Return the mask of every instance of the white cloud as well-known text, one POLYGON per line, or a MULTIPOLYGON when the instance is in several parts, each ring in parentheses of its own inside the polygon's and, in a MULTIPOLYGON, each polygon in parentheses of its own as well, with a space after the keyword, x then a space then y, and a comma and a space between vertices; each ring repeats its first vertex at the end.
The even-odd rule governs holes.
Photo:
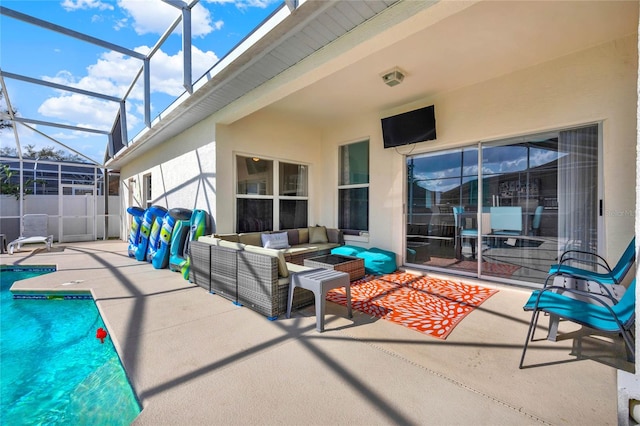
MULTIPOLYGON (((119 96, 123 96, 136 75, 143 66, 143 62, 139 59, 130 57, 114 51, 110 51, 101 55, 97 62, 87 67, 87 76, 83 78, 79 83, 81 88, 119 96)), ((149 51, 149 47, 135 48, 135 52, 145 54, 149 51)))
POLYGON ((247 0, 239 3, 242 3, 244 7, 254 7, 265 8, 271 4, 275 2, 275 0, 247 0))
POLYGON ((93 98, 78 94, 72 94, 49 98, 44 101, 42 105, 38 108, 38 112, 44 116, 55 118, 63 122, 72 119, 75 126, 91 128, 96 128, 102 130, 110 130, 113 124, 119 105, 116 103, 93 98))
POLYGON ((72 75, 69 71, 63 70, 59 72, 53 77, 44 76, 43 80, 52 82, 110 96, 118 97, 122 97, 131 83, 138 69, 142 66, 142 62, 138 59, 130 58, 115 52, 103 54, 96 64, 90 65, 87 69, 88 74, 83 77, 77 77, 72 75))
MULTIPOLYGON (((101 55, 97 62, 87 67, 87 76, 76 77, 67 71, 61 71, 53 77, 43 76, 43 80, 119 98, 125 95, 142 64, 140 60, 113 51, 101 55)), ((62 92, 60 96, 49 98, 39 107, 38 112, 46 117, 67 120, 72 119, 74 125, 105 130, 110 130, 119 107, 118 103, 78 94, 62 92)), ((164 94, 174 98, 184 93, 183 80, 183 56, 181 51, 172 56, 159 49, 150 60, 151 89, 152 101, 154 93, 164 94)), ((126 100, 128 129, 132 129, 141 123, 144 109, 142 102, 144 98, 142 77, 140 78, 126 100)), ((214 52, 204 52, 193 46, 192 51, 192 74, 196 80, 219 60, 214 52)), ((150 48, 146 46, 140 46, 134 50, 143 54, 148 52, 150 48)))
MULTIPOLYGON (((124 10, 133 20, 133 27, 137 34, 141 35, 148 34, 163 34, 166 30, 181 14, 180 10, 160 0, 151 0, 147 1, 133 0, 118 0, 118 6, 124 10)), ((208 9, 198 3, 192 8, 191 15, 191 25, 192 37, 202 37, 221 27, 221 21, 212 24, 211 14, 208 9)), ((182 28, 179 24, 175 31, 180 34, 182 28)))
MULTIPOLYGON (((176 97, 180 95, 184 90, 182 86, 183 78, 183 52, 181 51, 174 55, 168 55, 159 49, 151 60, 151 86, 153 91, 167 94, 176 97)), ((216 63, 218 59, 215 53, 210 51, 204 52, 192 45, 192 74, 194 81, 201 76, 216 63)))
POLYGON ((114 10, 113 5, 97 0, 63 0, 61 5, 64 9, 68 11, 81 10, 91 9, 108 10, 114 10))
POLYGON ((239 9, 245 9, 251 7, 265 8, 272 4, 282 0, 205 0, 206 3, 217 4, 233 4, 239 9))
POLYGON ((122 18, 124 19, 117 20, 114 25, 113 28, 115 31, 120 31, 121 29, 126 27, 128 23, 128 19, 126 18, 122 18))
MULTIPOLYGON (((86 67, 85 75, 74 74, 63 69, 54 76, 41 77, 45 80, 119 98, 124 96, 142 65, 142 61, 116 52, 103 53, 93 64, 86 67)), ((40 105, 38 113, 51 121, 63 122, 76 126, 105 130, 111 129, 119 107, 118 103, 78 94, 60 91, 58 96, 49 98, 40 105)), ((118 0, 118 5, 124 9, 126 16, 115 24, 115 30, 131 25, 138 34, 163 34, 167 28, 180 14, 179 10, 159 0, 118 0)), ((151 102, 164 109, 167 97, 174 98, 183 93, 183 58, 182 51, 170 55, 161 49, 152 56, 150 65, 151 81, 151 102), (165 98, 154 98, 154 94, 161 94, 165 98)), ((144 110, 142 76, 126 99, 127 117, 127 126, 130 132, 137 132, 143 124, 144 110)), ((192 36, 202 37, 225 26, 222 20, 213 21, 210 12, 199 3, 192 10, 192 36)), ((192 45, 192 74, 194 82, 219 60, 214 51, 203 51, 192 45)), ((95 0, 64 0, 63 5, 67 10, 90 9, 114 9, 111 5, 95 0)), ((60 130, 57 135, 61 140, 84 139, 99 136, 91 133, 60 130)), ((235 3, 239 8, 243 5, 266 5, 271 1, 244 0, 235 3)), ((150 50, 150 46, 139 46, 134 50, 146 55, 150 50)))

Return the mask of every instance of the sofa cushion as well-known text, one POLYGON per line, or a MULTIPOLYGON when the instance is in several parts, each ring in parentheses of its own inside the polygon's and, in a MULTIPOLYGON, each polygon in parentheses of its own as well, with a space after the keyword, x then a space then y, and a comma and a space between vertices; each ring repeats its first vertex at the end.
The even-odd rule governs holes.
POLYGON ((309 227, 309 244, 323 243, 328 243, 328 238, 327 234, 326 227, 322 226, 316 226, 314 227, 309 227))
POLYGON ((234 233, 230 233, 232 234, 214 234, 214 237, 218 238, 222 240, 230 241, 235 242, 239 242, 238 238, 238 234, 234 233))
POLYGON ((308 243, 309 239, 309 233, 308 228, 299 228, 298 231, 299 235, 299 239, 298 244, 304 244, 308 243))
POLYGON ((216 245, 217 246, 220 239, 215 237, 212 235, 202 235, 204 236, 200 236, 197 241, 205 243, 212 245, 216 245))
POLYGON ((238 234, 239 243, 240 242, 246 245, 250 245, 255 246, 262 247, 261 233, 259 232, 252 232, 250 233, 242 233, 238 234))
POLYGON ((311 252, 315 251, 319 252, 321 251, 325 251, 329 252, 333 248, 337 247, 337 244, 331 243, 320 243, 312 244, 308 243, 310 244, 301 244, 295 247, 296 249, 300 249, 302 251, 311 252))
POLYGON ((342 235, 339 229, 335 228, 326 228, 327 238, 328 236, 328 242, 332 243, 343 244, 344 242, 342 235))
POLYGON ((278 262, 278 273, 280 277, 288 277, 289 273, 283 252, 279 250, 271 249, 258 246, 247 245, 245 247, 245 251, 260 254, 268 255, 268 256, 277 258, 278 262))
POLYGON ((261 236, 261 240, 263 248, 280 249, 285 249, 290 247, 288 239, 288 232, 280 232, 278 233, 269 233, 271 234, 263 233, 261 236))
POLYGON ((220 239, 218 242, 218 246, 235 249, 238 250, 243 250, 245 247, 245 245, 241 243, 237 242, 220 239))
POLYGON ((289 245, 294 246, 299 244, 299 234, 298 229, 290 229, 286 231, 288 235, 288 239, 289 245))
POLYGON ((308 271, 306 270, 316 269, 311 267, 296 264, 292 263, 287 263, 287 266, 291 274, 299 272, 308 271))
POLYGON ((283 250, 284 254, 287 255, 295 255, 312 251, 315 251, 315 246, 303 245, 300 245, 300 244, 283 250))

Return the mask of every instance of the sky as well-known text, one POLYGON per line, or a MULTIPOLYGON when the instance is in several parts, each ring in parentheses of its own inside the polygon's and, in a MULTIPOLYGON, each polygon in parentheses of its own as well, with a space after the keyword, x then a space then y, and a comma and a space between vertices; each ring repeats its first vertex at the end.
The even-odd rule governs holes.
MULTIPOLYGON (((125 95, 143 63, 139 59, 0 14, 0 67, 3 71, 121 98, 125 95)), ((145 55, 155 46, 174 20, 181 14, 180 10, 160 0, 2 0, 1 6, 99 39, 145 55)), ((281 5, 282 0, 200 0, 192 9, 192 82, 196 81, 281 5)), ((109 131, 112 127, 119 107, 118 103, 29 83, 5 77, 8 98, 18 115, 25 118, 109 131)), ((151 116, 152 120, 185 91, 182 85, 182 33, 180 24, 151 59, 151 116)), ((57 141, 99 163, 103 162, 108 139, 106 135, 75 131, 39 124, 29 124, 43 134, 18 125, 18 136, 21 146, 52 147, 70 154, 75 153, 52 141, 57 141)), ((141 77, 126 100, 129 141, 144 128, 144 109, 141 77)), ((16 147, 13 130, 6 129, 0 132, 0 148, 16 147)), ((6 111, 6 99, 2 99, 0 107, 6 111)))
MULTIPOLYGON (((407 160, 413 166, 412 177, 419 186, 434 192, 445 192, 460 186, 462 177, 463 181, 476 180, 478 173, 478 152, 476 148, 467 148, 462 151, 458 150, 414 157, 407 160)), ((553 139, 548 140, 531 140, 530 143, 542 142, 546 145, 541 147, 517 145, 485 146, 482 151, 482 171, 484 176, 522 172, 554 163, 561 157, 567 155, 554 148, 546 148, 547 141, 553 143, 553 139)))

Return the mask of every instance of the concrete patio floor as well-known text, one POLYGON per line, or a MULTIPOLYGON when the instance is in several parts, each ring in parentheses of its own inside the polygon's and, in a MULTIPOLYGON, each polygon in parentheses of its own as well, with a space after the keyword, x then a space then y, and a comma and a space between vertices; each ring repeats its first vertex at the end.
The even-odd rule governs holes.
POLYGON ((328 302, 325 333, 316 332, 313 306, 295 312, 291 319, 271 321, 247 308, 239 307, 184 280, 180 274, 156 268, 128 257, 124 241, 55 244, 50 253, 35 245, 13 255, 0 255, 1 265, 57 265, 58 272, 19 282, 13 288, 38 290, 91 290, 143 409, 134 425, 274 424, 309 425, 353 424, 504 425, 552 424, 617 425, 616 366, 630 371, 634 367, 623 361, 622 343, 593 338, 568 339, 557 342, 535 341, 527 352, 526 369, 517 369, 530 317, 522 308, 531 291, 484 282, 474 281, 500 290, 464 319, 445 342, 354 310, 354 319, 347 319, 345 307, 328 302))

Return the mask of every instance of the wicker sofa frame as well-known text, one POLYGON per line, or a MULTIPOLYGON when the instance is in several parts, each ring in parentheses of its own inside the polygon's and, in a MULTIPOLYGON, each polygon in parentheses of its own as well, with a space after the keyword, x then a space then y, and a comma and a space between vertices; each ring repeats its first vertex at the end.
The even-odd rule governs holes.
MULTIPOLYGON (((245 306, 273 320, 286 312, 289 287, 289 277, 280 277, 278 267, 278 258, 271 256, 238 249, 223 247, 199 241, 191 241, 190 246, 190 281, 196 284, 211 293, 218 294, 239 305, 245 306)), ((293 307, 298 308, 312 304, 314 300, 313 292, 300 288, 295 288, 293 307)))
MULTIPOLYGON (((289 287, 289 279, 279 277, 277 259, 267 255, 245 251, 238 251, 238 303, 273 319, 286 312, 289 287)), ((294 294, 293 308, 298 308, 312 304, 314 300, 314 294, 307 290, 297 288, 294 294)))

